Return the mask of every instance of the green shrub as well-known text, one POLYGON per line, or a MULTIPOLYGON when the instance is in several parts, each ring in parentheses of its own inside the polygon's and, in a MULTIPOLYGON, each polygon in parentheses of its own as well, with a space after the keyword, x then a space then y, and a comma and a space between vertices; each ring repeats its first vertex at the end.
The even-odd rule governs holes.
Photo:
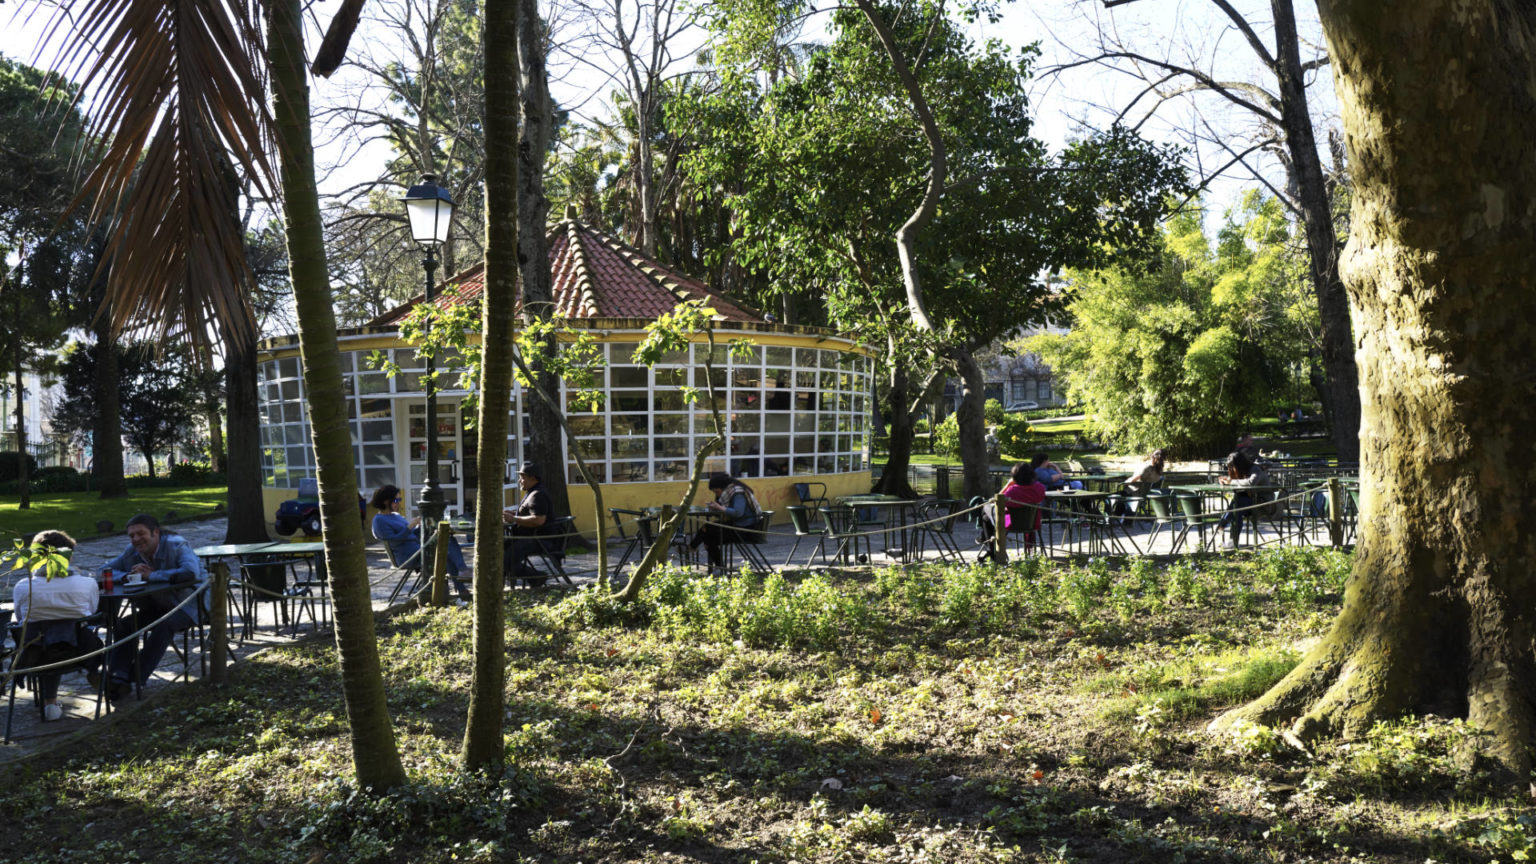
POLYGON ((987 399, 984 404, 984 416, 985 422, 989 425, 994 425, 1000 422, 1005 415, 1004 407, 999 400, 993 399, 987 399))
POLYGON ((204 486, 223 482, 223 475, 215 472, 212 466, 206 463, 182 462, 172 465, 169 474, 169 483, 176 486, 204 486))
MULTIPOLYGON (((0 451, 0 483, 6 483, 13 482, 19 479, 20 474, 19 470, 20 466, 19 454, 15 451, 0 451)), ((27 458, 29 475, 34 475, 39 471, 35 457, 28 454, 27 458)))
POLYGON ((31 478, 31 488, 36 491, 46 493, 66 493, 86 490, 86 477, 70 466, 50 466, 39 469, 31 478))
POLYGON ((913 425, 913 430, 915 434, 924 434, 930 431, 931 421, 926 417, 922 417, 915 421, 913 425))
POLYGON ((1004 414, 996 425, 995 435, 998 441, 1000 454, 1006 458, 1023 461, 1031 454, 1031 426, 1026 416, 1020 413, 1004 414))
POLYGON ((932 434, 932 451, 934 455, 943 456, 950 458, 959 458, 959 439, 958 422, 956 414, 951 414, 936 426, 932 434))

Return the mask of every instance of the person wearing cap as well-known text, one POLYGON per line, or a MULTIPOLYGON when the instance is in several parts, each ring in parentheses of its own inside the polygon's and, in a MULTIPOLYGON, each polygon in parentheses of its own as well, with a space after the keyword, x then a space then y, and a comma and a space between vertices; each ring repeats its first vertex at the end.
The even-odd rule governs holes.
POLYGON ((503 509, 503 521, 513 531, 506 544, 504 554, 504 571, 513 579, 523 578, 531 588, 542 584, 543 580, 528 562, 529 556, 541 550, 540 541, 533 536, 541 533, 546 523, 553 516, 553 500, 541 482, 542 475, 537 463, 525 462, 519 470, 518 481, 524 496, 516 509, 503 509))

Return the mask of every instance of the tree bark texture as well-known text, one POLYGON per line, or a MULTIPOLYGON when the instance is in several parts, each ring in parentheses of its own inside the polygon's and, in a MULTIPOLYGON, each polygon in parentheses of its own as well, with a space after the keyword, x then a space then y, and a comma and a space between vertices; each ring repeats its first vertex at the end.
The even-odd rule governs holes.
MULTIPOLYGON (((552 284, 546 230, 549 202, 545 196, 543 179, 552 123, 542 28, 536 0, 518 0, 519 12, 516 44, 519 78, 519 118, 517 160, 517 244, 522 282, 523 314, 531 319, 548 320, 553 314, 552 284)), ((540 464, 547 475, 542 479, 556 513, 571 513, 561 424, 556 409, 538 398, 523 400, 530 427, 527 433, 529 457, 540 464)), ((541 356, 552 357, 557 348, 551 339, 524 360, 536 372, 538 385, 560 403, 560 379, 543 371, 541 356)))
POLYGON ((478 421, 479 486, 477 490, 476 533, 480 538, 498 538, 498 542, 483 544, 476 555, 473 582, 474 610, 472 679, 462 755, 466 770, 496 771, 504 759, 503 722, 505 695, 505 630, 503 604, 503 564, 499 539, 502 535, 502 496, 515 334, 515 296, 518 277, 519 209, 518 155, 511 148, 494 144, 513 141, 518 132, 518 49, 515 32, 532 3, 490 3, 484 8, 483 29, 485 94, 484 117, 486 140, 492 143, 485 155, 485 287, 482 304, 483 361, 478 421))
POLYGON ((18 486, 20 494, 18 509, 30 509, 30 469, 28 457, 24 407, 25 401, 21 339, 17 336, 14 366, 14 391, 16 399, 15 412, 15 426, 17 438, 18 466, 18 486))
POLYGON ((1272 0, 1276 37, 1275 72, 1279 87, 1281 120, 1308 251, 1309 268, 1320 319, 1322 361, 1327 374, 1326 398, 1333 436, 1340 460, 1359 459, 1360 394, 1348 299, 1339 272, 1338 245, 1329 196, 1308 107, 1292 0, 1272 0))
POLYGON ((119 498, 128 496, 124 475, 124 461, 121 434, 119 357, 110 325, 111 311, 104 308, 96 318, 94 327, 96 359, 96 378, 93 389, 97 408, 92 434, 93 470, 102 498, 119 498))
MULTIPOLYGON (((887 458, 881 474, 875 481, 872 491, 883 494, 896 495, 906 498, 916 498, 909 480, 909 474, 914 436, 914 423, 909 407, 910 380, 905 369, 898 365, 892 370, 889 396, 890 410, 886 418, 888 438, 887 458)), ((894 352, 894 341, 889 348, 894 352)))
POLYGON ((956 413, 963 473, 963 497, 968 500, 975 496, 987 496, 991 494, 987 481, 989 463, 985 440, 986 424, 984 413, 985 399, 985 383, 982 370, 972 354, 965 349, 955 349, 953 356, 962 382, 962 398, 956 413))
POLYGON ((302 20, 299 0, 273 0, 268 7, 268 48, 290 270, 297 315, 306 400, 317 467, 326 562, 331 582, 343 693, 349 722, 357 785, 378 795, 406 780, 389 715, 378 653, 361 523, 357 517, 357 482, 318 201, 314 175, 309 98, 302 37, 302 20))
POLYGON ((1536 450, 1529 440, 1536 407, 1536 244, 1536 165, 1528 154, 1536 127, 1536 8, 1523 0, 1426 0, 1411 7, 1365 0, 1323 0, 1318 4, 1331 51, 1355 186, 1351 236, 1340 263, 1358 330, 1362 393, 1360 539, 1343 611, 1329 635, 1265 697, 1218 720, 1289 721, 1300 736, 1360 733, 1376 720, 1414 709, 1462 715, 1490 733, 1496 760, 1522 778, 1528 768, 1536 721, 1536 653, 1531 614, 1536 605, 1536 511, 1529 506, 1529 491, 1536 483, 1536 450))
POLYGON ((228 485, 226 543, 257 542, 268 539, 267 516, 263 508, 261 468, 260 464, 261 452, 257 383, 256 346, 233 334, 225 337, 224 372, 228 422, 226 476, 228 485))

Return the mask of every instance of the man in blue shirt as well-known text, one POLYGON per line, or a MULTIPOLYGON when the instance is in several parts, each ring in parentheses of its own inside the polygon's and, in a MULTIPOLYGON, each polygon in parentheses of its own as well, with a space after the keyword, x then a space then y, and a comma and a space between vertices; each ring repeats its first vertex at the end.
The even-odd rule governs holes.
POLYGON ((196 624, 200 614, 200 602, 190 603, 166 617, 179 603, 194 592, 204 576, 200 561, 186 541, 178 535, 163 533, 157 520, 147 513, 131 517, 126 526, 130 547, 104 566, 119 578, 185 586, 132 598, 133 613, 118 618, 114 629, 115 643, 110 653, 111 687, 108 694, 115 700, 131 692, 135 684, 143 685, 157 667, 174 634, 196 624), (161 621, 143 635, 142 650, 137 639, 126 638, 143 627, 156 621, 161 621))

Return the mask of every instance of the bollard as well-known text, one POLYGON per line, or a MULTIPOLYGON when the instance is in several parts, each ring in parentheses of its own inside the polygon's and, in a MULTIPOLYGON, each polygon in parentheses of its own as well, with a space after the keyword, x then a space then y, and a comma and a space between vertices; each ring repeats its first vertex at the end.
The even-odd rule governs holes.
POLYGON ((228 646, 227 639, 227 605, 229 570, 227 562, 223 560, 213 562, 209 601, 210 607, 210 637, 212 644, 209 680, 214 686, 226 683, 228 646))
POLYGON ((1008 560, 1006 550, 1006 538, 1007 534, 1005 517, 1006 513, 1005 497, 1000 491, 994 498, 994 561, 998 564, 1006 564, 1008 560))
POLYGON ((446 521, 437 523, 434 543, 433 566, 430 596, 432 606, 443 607, 448 604, 448 592, 446 582, 446 571, 448 564, 448 548, 452 532, 450 524, 446 521))
POLYGON ((1328 518, 1330 543, 1333 547, 1337 548, 1343 545, 1343 527, 1342 486, 1338 477, 1331 477, 1328 481, 1328 518))

